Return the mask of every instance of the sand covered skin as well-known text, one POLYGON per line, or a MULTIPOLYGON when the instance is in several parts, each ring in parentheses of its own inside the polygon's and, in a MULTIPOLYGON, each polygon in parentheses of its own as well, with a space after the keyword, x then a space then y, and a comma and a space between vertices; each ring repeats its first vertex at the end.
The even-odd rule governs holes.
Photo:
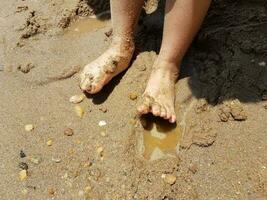
MULTIPOLYGON (((157 11, 149 15, 143 15, 136 37, 138 55, 133 61, 131 68, 110 83, 99 95, 83 97, 79 88, 79 70, 100 55, 108 46, 112 37, 109 21, 105 22, 105 26, 75 36, 66 34, 69 28, 79 17, 94 16, 109 10, 108 1, 77 0, 73 1, 54 0, 50 1, 1 1, 0 16, 0 131, 1 143, 0 148, 2 163, 0 167, 0 194, 3 199, 131 199, 179 199, 264 199, 267 194, 266 188, 267 114, 265 97, 267 92, 267 63, 266 12, 265 0, 255 2, 247 1, 237 4, 230 0, 224 1, 215 1, 204 25, 188 53, 185 59, 181 77, 177 84, 176 97, 176 109, 181 136, 176 157, 162 157, 151 162, 143 158, 143 127, 136 116, 136 107, 140 100, 160 43, 163 7, 161 1, 157 11)), ((149 5, 154 9, 152 0, 149 5)))

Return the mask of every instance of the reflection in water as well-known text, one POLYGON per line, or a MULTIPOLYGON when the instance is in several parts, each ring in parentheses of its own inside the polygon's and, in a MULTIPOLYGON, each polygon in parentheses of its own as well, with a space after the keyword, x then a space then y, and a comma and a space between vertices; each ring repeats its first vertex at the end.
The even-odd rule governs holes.
POLYGON ((84 19, 79 19, 71 24, 71 25, 66 31, 65 35, 70 36, 77 36, 85 33, 89 33, 105 27, 109 24, 110 20, 102 20, 94 18, 82 18, 84 19))
POLYGON ((144 133, 144 157, 149 160, 156 160, 166 156, 176 156, 176 150, 179 144, 179 143, 181 136, 180 128, 175 124, 171 124, 165 120, 148 115, 143 118, 142 121, 145 130, 144 133))

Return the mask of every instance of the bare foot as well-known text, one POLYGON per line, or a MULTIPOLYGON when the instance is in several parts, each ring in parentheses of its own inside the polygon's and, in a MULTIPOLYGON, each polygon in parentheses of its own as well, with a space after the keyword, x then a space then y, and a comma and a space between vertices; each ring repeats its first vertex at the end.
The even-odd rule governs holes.
POLYGON ((157 61, 155 63, 145 91, 143 95, 143 100, 141 104, 138 108, 138 112, 142 115, 144 114, 151 113, 155 116, 161 117, 167 120, 171 123, 176 123, 176 116, 174 107, 175 101, 175 83, 178 76, 179 69, 177 64, 164 61, 157 61))
POLYGON ((121 40, 117 39, 117 42, 114 42, 108 50, 95 60, 84 67, 83 71, 81 74, 81 81, 80 86, 82 90, 90 94, 94 94, 100 91, 103 87, 105 85, 115 76, 127 69, 129 65, 133 55, 134 49, 134 42, 131 40, 121 40))

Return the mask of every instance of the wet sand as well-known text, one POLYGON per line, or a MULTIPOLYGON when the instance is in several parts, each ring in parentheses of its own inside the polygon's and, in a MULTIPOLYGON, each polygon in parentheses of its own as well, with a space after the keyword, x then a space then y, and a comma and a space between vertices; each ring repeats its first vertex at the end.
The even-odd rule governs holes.
POLYGON ((0 173, 1 199, 128 199, 166 200, 171 199, 185 200, 198 199, 265 199, 267 194, 266 188, 267 180, 266 172, 267 132, 267 103, 265 99, 267 88, 266 7, 264 1, 235 3, 231 1, 215 1, 206 21, 184 60, 182 73, 176 87, 176 110, 178 118, 177 125, 173 127, 149 117, 146 128, 136 115, 136 107, 140 100, 160 43, 162 23, 162 4, 157 12, 148 15, 143 15, 137 33, 137 56, 128 70, 114 80, 99 94, 87 97, 78 104, 69 103, 70 96, 82 94, 79 88, 79 71, 83 66, 97 57, 107 48, 111 40, 109 21, 100 21, 88 18, 97 10, 110 8, 105 4, 99 5, 82 1, 12 1, 2 1, 0 11, 0 147, 1 156, 0 173), (35 129, 28 131, 24 130, 26 124, 32 124, 35 129), (82 117, 77 115, 77 105, 84 113, 82 117), (129 98, 132 94, 137 95, 136 99, 129 98))

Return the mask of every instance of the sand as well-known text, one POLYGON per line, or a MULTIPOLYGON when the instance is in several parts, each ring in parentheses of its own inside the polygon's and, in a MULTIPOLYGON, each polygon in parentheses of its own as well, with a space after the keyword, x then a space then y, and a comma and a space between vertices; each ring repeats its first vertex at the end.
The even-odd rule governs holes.
POLYGON ((112 81, 101 93, 88 97, 78 104, 85 114, 80 118, 75 112, 75 104, 69 102, 70 96, 82 94, 79 88, 79 71, 83 66, 97 57, 108 47, 111 39, 110 22, 101 22, 96 29, 86 29, 76 34, 68 31, 79 17, 93 16, 109 9, 109 4, 91 4, 96 1, 32 1, 28 0, 22 1, 11 0, 1 2, 0 15, 0 148, 1 155, 0 174, 1 199, 130 199, 146 200, 237 199, 266 199, 267 195, 267 144, 267 102, 263 100, 267 92, 267 66, 261 63, 267 62, 267 8, 264 0, 254 1, 215 1, 201 30, 191 47, 183 63, 182 73, 176 87, 176 109, 181 137, 174 156, 159 157, 151 162, 144 157, 144 129, 136 114, 136 106, 140 99, 160 45, 162 25, 162 4, 156 12, 149 15, 143 14, 137 33, 137 51, 131 67, 124 73, 112 81), (34 129, 28 132, 24 130, 26 124, 34 124, 34 129), (162 174, 166 174, 174 180, 170 183, 162 178, 162 174), (74 132, 69 136, 63 133, 70 128, 74 132), (106 126, 99 126, 99 121, 106 121, 106 126), (137 98, 130 98, 134 93, 137 98), (20 174, 24 176, 21 181, 20 174))

